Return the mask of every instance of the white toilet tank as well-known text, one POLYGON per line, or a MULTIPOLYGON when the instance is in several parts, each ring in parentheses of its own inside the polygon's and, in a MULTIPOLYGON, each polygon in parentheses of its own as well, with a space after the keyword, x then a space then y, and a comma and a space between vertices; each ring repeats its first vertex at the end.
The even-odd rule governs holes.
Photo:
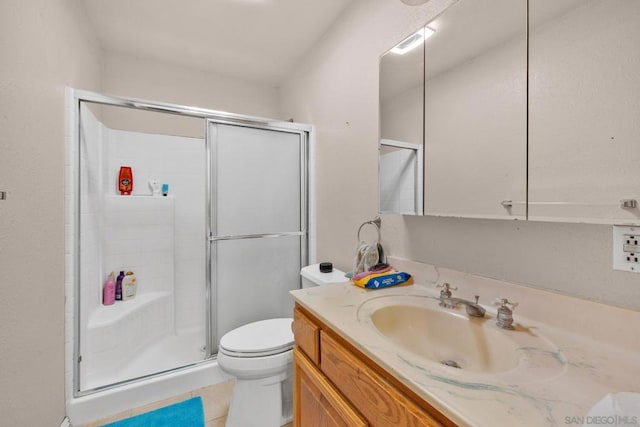
POLYGON ((320 264, 312 264, 301 269, 302 283, 302 288, 307 288, 315 286, 320 286, 328 284, 344 282, 348 280, 345 276, 345 272, 337 269, 333 268, 331 272, 320 272, 320 264))

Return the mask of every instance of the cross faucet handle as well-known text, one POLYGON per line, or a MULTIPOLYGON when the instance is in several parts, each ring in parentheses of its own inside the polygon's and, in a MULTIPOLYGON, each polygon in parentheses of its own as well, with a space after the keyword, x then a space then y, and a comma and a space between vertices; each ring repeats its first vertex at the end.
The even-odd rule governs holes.
POLYGON ((443 287, 445 291, 450 290, 457 290, 458 288, 454 286, 450 285, 450 284, 445 282, 441 285, 436 285, 436 287, 443 287))
POLYGON ((508 299, 504 298, 497 298, 494 303, 495 306, 499 306, 501 307, 508 306, 506 305, 511 306, 511 309, 513 309, 519 305, 519 303, 517 302, 510 302, 508 299))
POLYGON ((499 307, 497 311, 496 322, 497 326, 502 329, 511 330, 515 329, 513 325, 514 320, 513 317, 513 309, 519 304, 516 302, 511 302, 504 298, 497 298, 493 305, 498 305, 499 307))
POLYGON ((454 286, 451 286, 448 282, 447 284, 446 282, 441 285, 436 285, 436 287, 439 287, 444 288, 440 293, 440 300, 444 299, 451 298, 452 292, 451 294, 451 290, 457 290, 458 288, 454 286))

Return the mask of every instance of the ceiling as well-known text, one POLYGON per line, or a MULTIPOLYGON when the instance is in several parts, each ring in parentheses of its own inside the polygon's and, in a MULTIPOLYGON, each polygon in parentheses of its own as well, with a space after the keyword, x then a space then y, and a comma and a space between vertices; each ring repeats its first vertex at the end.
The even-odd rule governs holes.
POLYGON ((83 0, 90 21, 104 50, 173 64, 275 86, 284 78, 292 67, 324 34, 351 0, 127 0, 83 0))

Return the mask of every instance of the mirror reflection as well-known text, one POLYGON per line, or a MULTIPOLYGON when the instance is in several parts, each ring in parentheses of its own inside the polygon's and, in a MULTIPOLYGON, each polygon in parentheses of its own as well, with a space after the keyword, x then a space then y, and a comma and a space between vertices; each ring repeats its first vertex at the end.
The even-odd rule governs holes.
POLYGON ((425 190, 424 201, 426 215, 465 217, 526 219, 526 22, 527 10, 526 0, 463 0, 453 5, 428 25, 436 32, 425 44, 425 190))
POLYGON ((385 139, 381 139, 379 149, 379 192, 380 212, 385 213, 420 214, 422 210, 422 198, 423 166, 423 145, 385 139))
POLYGON ((639 183, 640 179, 640 56, 640 2, 635 0, 535 0, 530 2, 530 58, 529 83, 530 87, 529 130, 529 219, 606 223, 622 222, 640 224, 640 212, 633 202, 640 197, 639 183))
POLYGON ((379 185, 379 212, 384 213, 395 213, 421 215, 423 211, 423 138, 424 68, 424 47, 425 29, 423 28, 408 37, 382 56, 380 63, 379 89, 380 105, 379 185))

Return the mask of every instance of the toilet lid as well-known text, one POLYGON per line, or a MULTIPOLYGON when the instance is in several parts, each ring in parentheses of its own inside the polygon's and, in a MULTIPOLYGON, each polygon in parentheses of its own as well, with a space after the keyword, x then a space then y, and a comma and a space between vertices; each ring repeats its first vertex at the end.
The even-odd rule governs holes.
POLYGON ((227 333, 221 338, 219 348, 226 353, 231 354, 250 356, 264 356, 278 353, 289 350, 293 345, 294 339, 291 327, 293 319, 289 318, 279 318, 254 322, 237 328, 227 333))

